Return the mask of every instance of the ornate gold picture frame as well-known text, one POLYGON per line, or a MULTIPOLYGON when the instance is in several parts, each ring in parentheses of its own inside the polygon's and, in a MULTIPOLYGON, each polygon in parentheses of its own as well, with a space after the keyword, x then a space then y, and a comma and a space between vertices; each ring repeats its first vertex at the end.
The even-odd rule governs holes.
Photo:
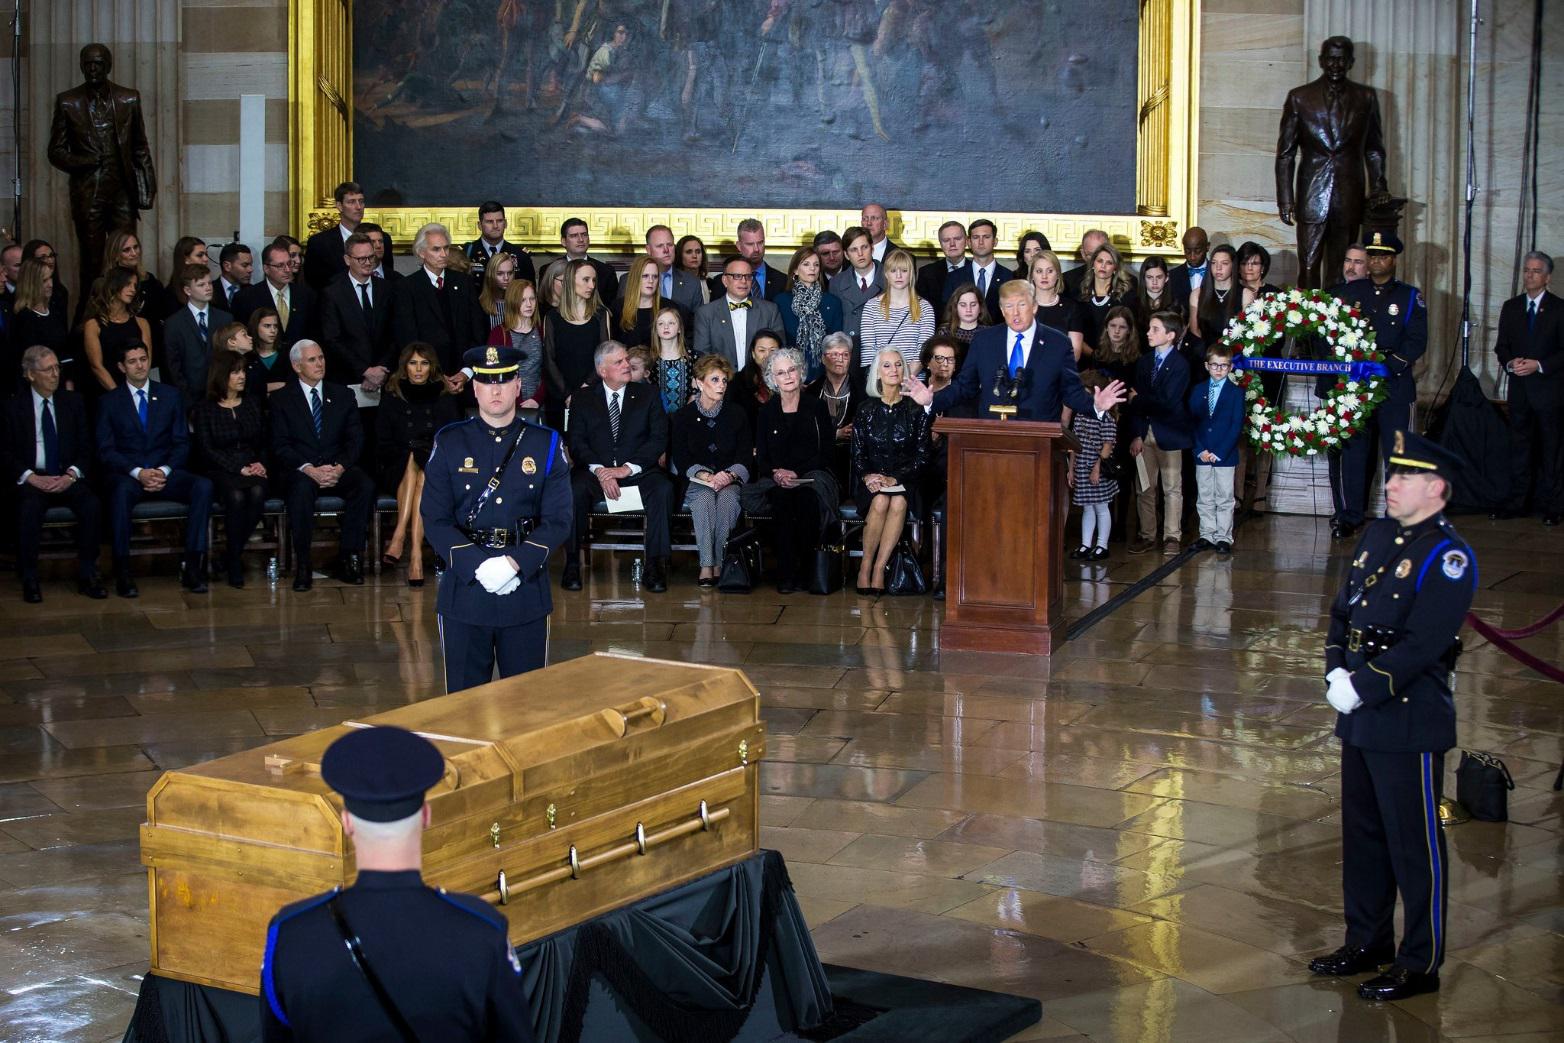
MULTIPOLYGON (((944 220, 994 219, 1000 243, 1013 244, 1026 229, 1040 230, 1062 249, 1071 249, 1089 227, 1106 229, 1116 247, 1132 257, 1179 254, 1181 233, 1194 223, 1197 197, 1200 0, 1140 0, 1138 64, 1136 206, 1133 214, 983 213, 956 211, 890 211, 890 236, 898 242, 918 249, 937 250, 936 229, 944 220)), ((296 235, 302 237, 335 221, 332 189, 353 174, 352 0, 290 0, 290 199, 296 235)), ((557 248, 559 223, 570 216, 587 221, 595 249, 639 249, 649 226, 660 223, 670 225, 675 235, 696 234, 714 248, 731 241, 739 220, 755 216, 765 224, 768 247, 786 249, 802 244, 819 228, 844 228, 858 221, 858 210, 761 210, 518 206, 509 209, 508 240, 532 247, 557 248)), ((410 243, 419 226, 434 220, 447 224, 457 242, 477 237, 476 201, 462 208, 370 208, 366 218, 383 226, 400 245, 410 243)))

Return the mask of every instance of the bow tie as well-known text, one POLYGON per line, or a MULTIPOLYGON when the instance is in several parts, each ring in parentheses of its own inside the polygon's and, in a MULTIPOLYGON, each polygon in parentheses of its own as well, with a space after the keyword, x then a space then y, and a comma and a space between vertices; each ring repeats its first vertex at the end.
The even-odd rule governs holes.
POLYGON ((752 302, 745 300, 746 301, 735 302, 729 301, 729 307, 730 311, 745 310, 750 308, 752 302))

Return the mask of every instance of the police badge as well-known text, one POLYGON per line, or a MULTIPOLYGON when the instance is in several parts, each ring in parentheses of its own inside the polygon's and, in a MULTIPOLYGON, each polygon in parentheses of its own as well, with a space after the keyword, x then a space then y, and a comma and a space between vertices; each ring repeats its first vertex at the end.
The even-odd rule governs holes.
POLYGON ((1398 305, 1392 302, 1387 309, 1388 314, 1392 317, 1397 317, 1400 313, 1400 309, 1398 305))
POLYGON ((521 462, 521 469, 523 473, 530 476, 535 474, 537 470, 536 462, 532 456, 526 456, 521 462))
POLYGON ((1412 569, 1412 563, 1410 559, 1403 559, 1397 567, 1394 574, 1397 579, 1404 579, 1408 577, 1412 569))

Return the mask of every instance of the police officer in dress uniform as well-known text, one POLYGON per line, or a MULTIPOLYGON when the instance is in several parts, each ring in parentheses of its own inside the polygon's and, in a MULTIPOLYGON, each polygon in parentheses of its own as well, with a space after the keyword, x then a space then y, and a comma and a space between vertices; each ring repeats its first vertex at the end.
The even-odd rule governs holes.
POLYGON ((1392 966, 1357 987, 1364 999, 1393 1000, 1437 989, 1444 954, 1448 880, 1445 842, 1439 819, 1445 753, 1456 743, 1456 716, 1451 687, 1460 629, 1478 580, 1474 554, 1442 513, 1463 461, 1452 452, 1410 432, 1393 432, 1386 490, 1388 517, 1373 522, 1359 542, 1347 579, 1332 605, 1326 650, 1328 701, 1338 712, 1335 734, 1342 741, 1341 787, 1346 944, 1309 964, 1314 974, 1345 976, 1392 966), (1394 948, 1393 917, 1397 891, 1402 899, 1404 935, 1399 949, 1394 948))
POLYGON ((559 433, 517 417, 519 365, 525 354, 517 348, 490 346, 467 350, 463 362, 471 370, 479 416, 444 427, 437 435, 428 463, 421 509, 427 540, 448 565, 440 578, 437 606, 444 650, 448 693, 490 682, 497 661, 501 678, 543 667, 547 650, 547 622, 552 606, 547 573, 548 556, 568 538, 574 523, 569 468, 559 433))
MULTIPOLYGON (((1371 418, 1370 426, 1378 431, 1382 459, 1387 469, 1395 432, 1413 429, 1416 391, 1412 368, 1427 348, 1427 308, 1419 290, 1396 279, 1396 259, 1403 251, 1402 241, 1392 233, 1373 232, 1364 245, 1368 255, 1368 278, 1355 280, 1340 288, 1336 295, 1348 305, 1356 306, 1375 332, 1376 343, 1389 373, 1386 399, 1371 418)), ((1333 456, 1332 487, 1335 514, 1332 536, 1344 540, 1354 535, 1364 522, 1373 444, 1367 427, 1333 456)))
POLYGON ((429 740, 397 727, 354 729, 331 744, 321 761, 322 780, 343 797, 342 827, 353 840, 357 871, 355 883, 284 907, 269 923, 261 974, 262 1039, 268 1042, 317 1040, 341 1043, 375 1040, 531 1040, 531 1014, 522 989, 521 969, 507 936, 507 919, 478 897, 427 887, 421 877, 422 832, 431 822, 425 792, 444 776, 444 758, 429 740))

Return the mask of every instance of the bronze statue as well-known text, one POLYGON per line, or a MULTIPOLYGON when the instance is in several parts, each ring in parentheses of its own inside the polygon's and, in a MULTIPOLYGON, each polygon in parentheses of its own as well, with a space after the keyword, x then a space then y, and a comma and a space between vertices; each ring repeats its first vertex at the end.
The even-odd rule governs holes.
POLYGON ((1323 42, 1318 60, 1324 76, 1290 91, 1283 108, 1276 157, 1277 198, 1280 218, 1287 225, 1297 224, 1300 271, 1299 286, 1319 287, 1336 281, 1347 246, 1359 238, 1366 197, 1365 168, 1377 201, 1388 196, 1380 112, 1374 89, 1345 78, 1353 63, 1353 43, 1344 36, 1332 36, 1323 42), (1294 187, 1295 156, 1301 151, 1301 159, 1294 187))
POLYGON ((106 239, 115 231, 135 229, 138 212, 152 208, 156 192, 155 174, 143 120, 139 91, 109 82, 112 58, 108 47, 93 42, 80 51, 80 67, 86 82, 57 95, 48 150, 49 163, 69 175, 70 203, 80 254, 80 300, 85 300, 101 270, 106 239))

